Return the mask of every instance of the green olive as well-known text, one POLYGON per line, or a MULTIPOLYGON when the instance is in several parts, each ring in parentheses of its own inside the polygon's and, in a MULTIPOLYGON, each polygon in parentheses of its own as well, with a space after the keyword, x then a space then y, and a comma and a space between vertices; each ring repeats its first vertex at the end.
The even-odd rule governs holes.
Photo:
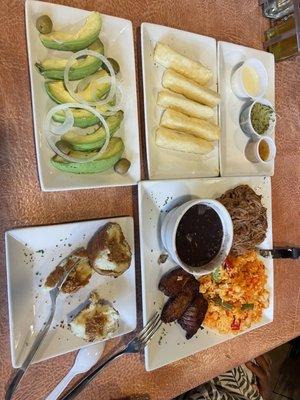
MULTIPOLYGON (((115 59, 111 58, 107 58, 107 59, 110 63, 112 66, 115 73, 116 75, 120 71, 120 67, 118 63, 115 59)), ((103 63, 103 69, 105 69, 109 74, 109 71, 106 65, 106 64, 103 63)))
POLYGON ((71 148, 68 144, 68 143, 65 142, 61 140, 57 142, 56 143, 56 147, 63 153, 67 155, 69 154, 72 149, 71 148))
POLYGON ((53 25, 52 21, 48 15, 43 15, 39 17, 38 17, 36 21, 36 27, 39 32, 43 34, 47 34, 51 33, 53 25))
POLYGON ((114 170, 119 174, 123 175, 126 174, 129 169, 131 165, 130 161, 129 160, 125 158, 121 158, 114 166, 114 170))

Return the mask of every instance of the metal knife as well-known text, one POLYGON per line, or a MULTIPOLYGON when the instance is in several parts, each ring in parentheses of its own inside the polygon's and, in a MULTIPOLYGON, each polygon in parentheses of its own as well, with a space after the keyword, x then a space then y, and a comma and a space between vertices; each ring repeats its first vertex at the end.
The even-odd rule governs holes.
POLYGON ((274 259, 282 259, 286 258, 295 260, 300 258, 300 247, 275 247, 272 249, 258 249, 259 252, 261 256, 266 257, 270 257, 274 259))
MULTIPOLYGON (((53 320, 56 308, 56 303, 57 297, 63 284, 73 269, 74 269, 81 259, 80 257, 76 257, 76 255, 73 255, 74 259, 74 263, 71 268, 65 271, 56 284, 49 292, 51 301, 51 308, 50 313, 46 322, 42 329, 38 333, 33 343, 29 352, 21 366, 17 371, 8 386, 5 397, 5 400, 10 400, 24 375, 29 367, 31 362, 40 346, 48 331, 50 327, 53 320)), ((64 259, 58 265, 65 265, 65 264, 72 254, 71 253, 64 259)))

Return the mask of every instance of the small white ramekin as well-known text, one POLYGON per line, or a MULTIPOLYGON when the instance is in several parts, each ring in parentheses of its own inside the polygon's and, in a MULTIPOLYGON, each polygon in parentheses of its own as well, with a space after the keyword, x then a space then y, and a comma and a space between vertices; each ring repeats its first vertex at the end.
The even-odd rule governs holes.
POLYGON ((244 99, 248 98, 257 99, 263 97, 266 91, 268 84, 268 75, 265 67, 263 63, 259 60, 255 58, 249 58, 238 68, 234 72, 231 77, 231 86, 232 90, 237 97, 244 99), (255 95, 248 93, 243 83, 243 68, 248 67, 254 68, 257 73, 259 78, 259 83, 260 91, 255 95))
POLYGON ((259 140, 253 141, 249 141, 245 149, 245 155, 248 160, 255 163, 261 163, 266 164, 274 160, 276 153, 276 146, 274 141, 271 137, 262 135, 264 136, 260 136, 259 140), (266 141, 269 147, 269 156, 267 160, 263 160, 260 156, 259 151, 259 145, 262 141, 266 141))
POLYGON ((273 132, 275 128, 276 124, 276 115, 273 104, 269 101, 266 99, 261 99, 254 101, 249 104, 243 108, 240 114, 239 120, 240 126, 244 133, 255 140, 261 139, 262 135, 271 135, 273 132), (253 107, 256 103, 260 103, 264 105, 270 106, 272 108, 273 112, 270 119, 269 128, 262 134, 258 134, 254 129, 251 120, 251 112, 253 107))
POLYGON ((233 235, 233 227, 231 218, 225 207, 218 201, 210 199, 198 199, 189 201, 171 210, 165 217, 162 223, 161 234, 161 239, 166 250, 174 262, 190 273, 197 277, 211 273, 216 267, 222 264, 229 253, 232 245, 233 235), (223 237, 219 253, 207 264, 199 268, 194 268, 186 264, 179 258, 176 247, 176 234, 179 223, 185 213, 192 207, 200 204, 205 205, 213 209, 218 215, 221 221, 223 230, 223 237))

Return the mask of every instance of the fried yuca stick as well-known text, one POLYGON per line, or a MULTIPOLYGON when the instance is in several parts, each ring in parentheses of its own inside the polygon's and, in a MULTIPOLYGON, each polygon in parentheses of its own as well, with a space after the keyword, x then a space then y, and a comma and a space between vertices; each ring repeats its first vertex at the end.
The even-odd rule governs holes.
POLYGON ((190 99, 209 106, 212 107, 216 106, 220 101, 220 97, 218 93, 208 88, 201 86, 194 81, 185 77, 170 69, 168 69, 163 73, 162 85, 167 88, 177 93, 182 94, 190 99))
POLYGON ((210 119, 214 117, 214 110, 210 107, 199 103, 189 99, 181 95, 167 90, 164 90, 159 92, 157 100, 157 104, 165 108, 169 108, 183 113, 192 117, 204 119, 210 119))
POLYGON ((174 70, 188 78, 192 79, 198 83, 202 85, 206 85, 212 78, 212 71, 207 68, 200 63, 192 60, 190 58, 186 57, 175 51, 167 45, 160 42, 157 42, 154 53, 154 61, 166 68, 170 68, 174 70))
POLYGON ((173 150, 189 153, 206 154, 213 150, 214 146, 209 142, 193 135, 175 131, 163 127, 159 127, 156 132, 156 144, 160 147, 173 150))
POLYGON ((219 139, 220 134, 220 130, 219 126, 211 123, 207 121, 196 118, 190 117, 180 112, 168 109, 164 111, 161 120, 161 125, 164 127, 191 134, 196 135, 196 136, 209 141, 214 141, 219 139))

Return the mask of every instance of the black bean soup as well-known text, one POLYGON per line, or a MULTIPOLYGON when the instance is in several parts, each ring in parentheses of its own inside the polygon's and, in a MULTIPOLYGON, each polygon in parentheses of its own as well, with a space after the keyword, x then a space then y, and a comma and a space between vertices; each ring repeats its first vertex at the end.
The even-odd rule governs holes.
POLYGON ((202 204, 200 204, 192 207, 184 214, 178 225, 176 236, 176 247, 178 256, 185 264, 194 268, 200 267, 211 261, 218 253, 222 244, 223 232, 222 224, 217 212, 210 207, 202 204))

